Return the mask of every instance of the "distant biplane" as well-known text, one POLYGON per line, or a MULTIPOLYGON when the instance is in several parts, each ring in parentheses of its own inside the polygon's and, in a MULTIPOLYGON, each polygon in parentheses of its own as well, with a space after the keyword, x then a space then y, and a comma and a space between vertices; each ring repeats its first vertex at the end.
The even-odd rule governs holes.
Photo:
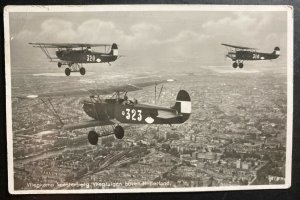
MULTIPOLYGON (((119 124, 165 124, 169 125, 174 124, 180 124, 189 119, 191 112, 191 99, 187 91, 181 90, 178 92, 175 104, 171 107, 163 107, 155 105, 144 104, 139 102, 136 100, 129 100, 126 92, 139 90, 143 87, 160 84, 161 83, 175 81, 172 79, 164 81, 155 81, 145 82, 133 85, 133 84, 116 87, 110 87, 102 89, 92 90, 88 91, 84 90, 58 92, 36 95, 31 95, 19 97, 17 98, 28 99, 32 99, 39 98, 44 103, 49 103, 54 114, 60 122, 62 130, 72 130, 93 127, 101 127, 105 126, 114 129, 110 132, 104 130, 102 134, 98 133, 94 130, 89 131, 88 136, 88 140, 90 144, 95 145, 98 143, 98 138, 112 134, 114 134, 117 139, 122 139, 124 136, 124 128, 119 124), (65 125, 54 108, 50 100, 50 97, 59 96, 63 97, 68 96, 83 96, 88 94, 91 98, 81 101, 83 110, 93 120, 78 123, 76 124, 65 125), (101 95, 107 95, 109 94, 113 94, 111 98, 101 98, 101 95)), ((162 86, 159 95, 160 97, 163 86, 162 86)))
POLYGON ((263 60, 270 60, 278 58, 280 54, 280 49, 279 47, 275 47, 273 52, 271 53, 267 53, 257 52, 257 49, 248 47, 246 47, 231 45, 222 43, 223 46, 227 47, 228 52, 226 56, 226 57, 230 58, 234 62, 232 66, 235 68, 240 67, 238 68, 243 68, 243 61, 263 60))
POLYGON ((60 68, 62 65, 66 65, 65 73, 68 77, 72 72, 80 72, 81 75, 83 75, 87 72, 83 66, 84 63, 107 63, 109 64, 114 61, 121 56, 118 55, 118 47, 116 43, 110 44, 97 44, 75 43, 28 43, 36 47, 40 48, 50 61, 51 62, 57 62, 57 66, 60 68), (91 49, 93 47, 103 47, 105 48, 104 52, 96 52, 91 49), (48 48, 57 48, 56 53, 56 57, 55 57, 49 53, 48 48), (110 47, 110 51, 106 49, 110 47))

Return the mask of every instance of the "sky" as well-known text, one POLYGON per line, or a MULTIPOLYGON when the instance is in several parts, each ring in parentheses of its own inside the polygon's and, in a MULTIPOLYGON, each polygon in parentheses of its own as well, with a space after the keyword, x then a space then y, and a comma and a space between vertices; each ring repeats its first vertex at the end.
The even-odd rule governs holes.
POLYGON ((127 63, 133 62, 136 65, 154 65, 157 63, 169 63, 178 61, 186 63, 196 62, 202 65, 218 65, 228 63, 224 58, 226 50, 220 43, 226 43, 257 48, 264 52, 272 52, 275 46, 281 47, 282 59, 286 59, 287 25, 287 19, 286 12, 265 12, 259 11, 237 12, 228 11, 224 12, 216 11, 182 11, 138 12, 140 11, 106 12, 84 12, 53 13, 10 13, 10 28, 12 63, 15 64, 23 63, 40 62, 46 59, 46 58, 39 49, 34 49, 27 43, 32 42, 51 42, 98 43, 111 43, 116 42, 119 46, 119 53, 126 56, 127 63))

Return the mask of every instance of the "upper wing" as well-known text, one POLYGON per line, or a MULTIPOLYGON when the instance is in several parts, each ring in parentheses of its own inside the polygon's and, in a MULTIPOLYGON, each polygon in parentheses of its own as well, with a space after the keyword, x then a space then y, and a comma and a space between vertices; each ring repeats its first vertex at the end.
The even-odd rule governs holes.
POLYGON ((54 97, 65 96, 65 97, 70 96, 74 97, 77 96, 81 96, 102 95, 107 95, 112 94, 115 92, 129 92, 139 90, 143 89, 142 88, 162 83, 174 81, 173 79, 169 79, 167 80, 160 80, 144 82, 130 84, 126 84, 121 86, 111 86, 106 88, 98 89, 85 90, 85 89, 66 91, 62 91, 47 93, 37 94, 33 94, 17 96, 17 98, 22 99, 32 99, 41 97, 54 97))
POLYGON ((248 47, 239 46, 227 44, 222 43, 221 45, 233 48, 240 49, 247 49, 251 50, 249 49, 254 50, 258 50, 256 48, 252 48, 248 47))
POLYGON ((62 128, 62 130, 72 130, 86 128, 99 126, 112 125, 115 123, 111 121, 100 121, 92 120, 90 121, 85 121, 74 124, 64 125, 62 128))
POLYGON ((103 47, 109 46, 110 48, 111 44, 99 44, 83 43, 28 43, 34 46, 32 47, 36 47, 51 48, 71 48, 88 47, 94 47, 105 46, 103 47))
POLYGON ((33 94, 27 95, 17 96, 17 98, 22 99, 30 99, 46 97, 66 97, 70 96, 71 97, 82 96, 101 95, 108 95, 113 93, 117 91, 133 91, 141 89, 131 85, 123 85, 125 86, 117 87, 110 87, 102 89, 98 89, 84 90, 84 89, 69 91, 62 91, 46 93, 38 94, 33 94))

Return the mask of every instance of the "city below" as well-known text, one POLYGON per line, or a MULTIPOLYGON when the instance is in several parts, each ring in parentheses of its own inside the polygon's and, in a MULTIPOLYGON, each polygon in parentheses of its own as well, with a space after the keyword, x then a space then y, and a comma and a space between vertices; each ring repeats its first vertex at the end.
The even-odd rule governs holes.
MULTIPOLYGON (((164 85, 157 105, 170 106, 174 104, 177 92, 181 89, 185 89, 190 93, 192 101, 192 115, 185 123, 178 125, 135 125, 123 124, 126 136, 121 140, 115 139, 114 135, 100 138, 97 146, 88 144, 87 135, 90 129, 80 129, 72 131, 62 131, 56 127, 60 124, 50 106, 42 103, 39 99, 31 100, 12 99, 12 105, 14 184, 15 190, 46 190, 91 189, 166 188, 253 185, 285 184, 286 144, 287 96, 286 74, 274 71, 224 73, 220 71, 199 68, 192 72, 188 71, 179 75, 174 72, 176 81, 164 85)), ((47 77, 39 82, 40 76, 32 76, 32 78, 14 78, 12 90, 14 95, 23 95, 30 90, 35 91, 52 92, 54 87, 58 90, 64 89, 69 84, 62 84, 60 77, 47 77), (40 82, 45 81, 57 82, 57 87, 50 84, 46 87, 40 82), (22 88, 22 81, 26 81, 26 89, 22 88)), ((83 111, 80 102, 84 97, 53 97, 51 101, 58 114, 66 124, 73 124, 90 119, 83 111)), ((154 85, 140 90, 128 93, 129 99, 136 99, 140 102, 154 104, 154 85)), ((71 77, 87 87, 92 86, 85 82, 90 76, 84 77, 71 77)), ((98 132, 105 133, 110 129, 106 127, 95 127, 98 132)), ((108 78, 102 81, 108 84, 116 80, 108 78)), ((136 78, 140 81, 145 80, 136 78)))

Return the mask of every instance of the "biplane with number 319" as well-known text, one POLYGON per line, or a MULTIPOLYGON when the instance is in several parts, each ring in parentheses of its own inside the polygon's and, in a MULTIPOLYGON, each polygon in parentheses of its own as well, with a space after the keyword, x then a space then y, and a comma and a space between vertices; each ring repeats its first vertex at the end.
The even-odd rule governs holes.
MULTIPOLYGON (((175 104, 170 107, 164 107, 140 103, 136 100, 129 100, 126 92, 139 90, 143 87, 154 85, 156 86, 161 83, 175 81, 172 79, 164 81, 151 81, 133 85, 131 84, 118 87, 111 87, 103 89, 85 91, 85 90, 57 92, 45 94, 24 96, 17 98, 28 99, 32 99, 39 98, 44 104, 48 103, 52 106, 49 107, 60 122, 62 130, 71 130, 92 127, 102 127, 104 126, 113 128, 111 132, 103 131, 102 133, 98 133, 94 130, 89 131, 88 136, 88 140, 90 144, 95 145, 98 143, 98 138, 112 134, 114 134, 117 139, 122 139, 124 136, 124 128, 119 124, 180 124, 189 119, 191 112, 191 99, 187 91, 181 90, 178 92, 175 104), (65 125, 52 104, 49 97, 58 96, 78 96, 87 95, 89 94, 91 98, 81 101, 83 111, 93 120, 81 122, 75 124, 65 125), (107 95, 109 94, 113 94, 111 98, 102 99, 100 95, 107 95)), ((158 96, 160 97, 163 86, 162 86, 158 96)), ((155 100, 156 98, 156 91, 155 93, 155 100)))
POLYGON ((246 61, 261 60, 270 60, 278 58, 280 54, 280 49, 279 47, 275 47, 273 52, 271 53, 267 53, 257 52, 257 49, 248 47, 237 46, 233 45, 227 44, 222 43, 221 45, 225 46, 227 48, 228 52, 226 56, 226 57, 230 58, 234 62, 232 66, 235 68, 240 67, 238 68, 243 68, 243 61, 248 60, 246 61))
POLYGON ((117 44, 113 43, 112 45, 108 44, 97 44, 75 43, 28 43, 34 46, 40 48, 50 61, 51 62, 57 62, 57 66, 60 68, 62 65, 66 65, 65 73, 68 77, 72 72, 79 72, 82 76, 87 72, 83 66, 84 63, 107 63, 109 64, 114 61, 121 56, 118 55, 118 48, 117 44), (96 52, 91 49, 93 47, 103 47, 105 48, 104 52, 96 52), (50 54, 49 50, 47 50, 51 48, 56 48, 56 57, 50 54), (110 51, 105 50, 110 48, 110 51))

